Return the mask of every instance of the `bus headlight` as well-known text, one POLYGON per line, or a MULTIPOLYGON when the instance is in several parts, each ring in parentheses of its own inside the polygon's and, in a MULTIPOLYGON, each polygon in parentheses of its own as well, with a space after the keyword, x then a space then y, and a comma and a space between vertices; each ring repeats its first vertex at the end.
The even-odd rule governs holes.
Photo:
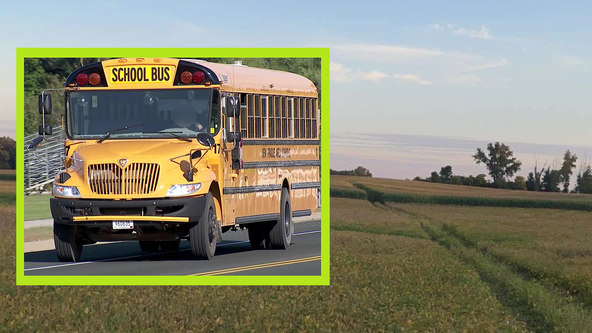
POLYGON ((79 198, 81 197, 80 193, 77 188, 78 187, 72 186, 66 186, 54 185, 53 190, 54 195, 59 196, 73 198, 79 198))
POLYGON ((175 185, 171 186, 166 195, 168 197, 180 196, 184 196, 192 194, 198 191, 201 187, 201 183, 197 183, 193 184, 183 184, 175 185))

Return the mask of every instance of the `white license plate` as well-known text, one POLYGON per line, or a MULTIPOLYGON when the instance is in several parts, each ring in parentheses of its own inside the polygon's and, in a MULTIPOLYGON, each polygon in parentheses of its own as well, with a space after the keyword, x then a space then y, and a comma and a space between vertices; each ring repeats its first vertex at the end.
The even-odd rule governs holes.
POLYGON ((115 229, 132 229, 134 228, 133 221, 113 221, 112 224, 112 228, 115 229))

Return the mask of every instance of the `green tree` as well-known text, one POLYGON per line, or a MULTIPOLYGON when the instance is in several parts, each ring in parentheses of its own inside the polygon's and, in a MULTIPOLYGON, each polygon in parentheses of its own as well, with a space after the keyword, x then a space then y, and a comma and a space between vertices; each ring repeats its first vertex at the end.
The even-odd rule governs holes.
POLYGON ((446 183, 450 182, 452 178, 453 174, 452 169, 453 168, 449 165, 446 166, 441 168, 440 175, 441 182, 446 183))
POLYGON ((0 169, 15 169, 16 165, 16 142, 12 138, 6 137, 0 137, 0 169))
POLYGON ((553 170, 549 167, 547 167, 543 174, 542 186, 542 190, 546 192, 560 192, 560 188, 559 187, 561 180, 561 175, 559 170, 553 170))
POLYGON ((354 171, 355 175, 358 176, 363 176, 372 177, 372 175, 370 171, 362 166, 358 166, 354 171))
POLYGON ((583 165, 577 177, 576 181, 576 185, 575 192, 577 193, 592 194, 592 166, 588 165, 583 165))
POLYGON ((514 182, 514 188, 517 190, 527 190, 527 188, 526 179, 522 176, 516 176, 514 182))
POLYGON ((535 161, 534 172, 530 172, 528 175, 527 181, 526 182, 527 186, 527 190, 532 191, 540 191, 541 187, 541 182, 543 171, 545 170, 546 162, 543 165, 542 169, 538 170, 538 159, 535 159, 535 161))
POLYGON ((448 181, 448 183, 456 185, 462 185, 463 182, 465 177, 461 176, 458 176, 454 175, 456 176, 451 176, 451 177, 448 181))
POLYGON ((484 174, 480 174, 476 176, 474 182, 474 186, 485 187, 487 184, 486 175, 484 174))
POLYGON ((563 159, 563 163, 561 169, 559 170, 560 176, 560 181, 563 185, 563 193, 569 193, 570 178, 573 172, 573 169, 576 167, 577 157, 575 154, 571 154, 570 150, 567 150, 564 155, 563 159))
POLYGON ((473 157, 478 165, 479 164, 483 163, 487 168, 491 177, 492 177, 494 182, 498 187, 502 187, 506 179, 511 177, 520 170, 522 163, 514 157, 510 147, 502 143, 496 142, 494 143, 489 143, 487 147, 488 152, 487 154, 479 148, 477 148, 477 152, 473 157))
POLYGON ((430 182, 436 183, 440 183, 441 181, 439 173, 435 171, 434 171, 431 173, 430 182))
POLYGON ((527 190, 530 191, 535 191, 535 178, 533 172, 529 172, 526 182, 527 190))

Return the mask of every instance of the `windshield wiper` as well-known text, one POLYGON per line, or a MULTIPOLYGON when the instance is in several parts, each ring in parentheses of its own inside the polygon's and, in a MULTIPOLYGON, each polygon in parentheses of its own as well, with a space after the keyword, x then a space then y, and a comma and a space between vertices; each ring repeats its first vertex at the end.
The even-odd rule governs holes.
POLYGON ((188 142, 192 142, 192 140, 186 137, 180 136, 176 134, 179 133, 184 133, 182 132, 178 132, 160 131, 155 131, 153 132, 142 132, 142 134, 157 134, 155 133, 162 134, 170 134, 177 138, 188 142))
POLYGON ((132 126, 127 126, 113 130, 109 131, 107 131, 105 136, 104 136, 96 142, 99 143, 101 143, 110 137, 111 135, 116 133, 122 130, 126 130, 127 129, 136 127, 144 125, 143 124, 142 122, 141 124, 131 125, 132 126))

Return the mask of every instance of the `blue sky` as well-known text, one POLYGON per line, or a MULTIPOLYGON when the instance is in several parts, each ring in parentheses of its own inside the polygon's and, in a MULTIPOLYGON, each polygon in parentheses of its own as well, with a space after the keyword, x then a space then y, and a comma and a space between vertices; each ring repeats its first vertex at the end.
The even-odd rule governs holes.
POLYGON ((277 1, 207 3, 174 1, 160 2, 147 1, 107 2, 91 7, 79 2, 61 2, 59 6, 49 6, 44 1, 10 2, 0 13, 0 87, 1 135, 10 131, 8 124, 15 120, 15 47, 140 47, 331 46, 331 133, 391 133, 455 137, 516 142, 571 145, 592 145, 592 95, 589 91, 591 74, 592 46, 591 3, 582 1, 570 3, 523 1, 518 4, 508 1, 475 4, 468 1, 421 1, 392 3, 388 1, 341 2, 337 5, 315 1, 300 1, 289 6, 277 1))

